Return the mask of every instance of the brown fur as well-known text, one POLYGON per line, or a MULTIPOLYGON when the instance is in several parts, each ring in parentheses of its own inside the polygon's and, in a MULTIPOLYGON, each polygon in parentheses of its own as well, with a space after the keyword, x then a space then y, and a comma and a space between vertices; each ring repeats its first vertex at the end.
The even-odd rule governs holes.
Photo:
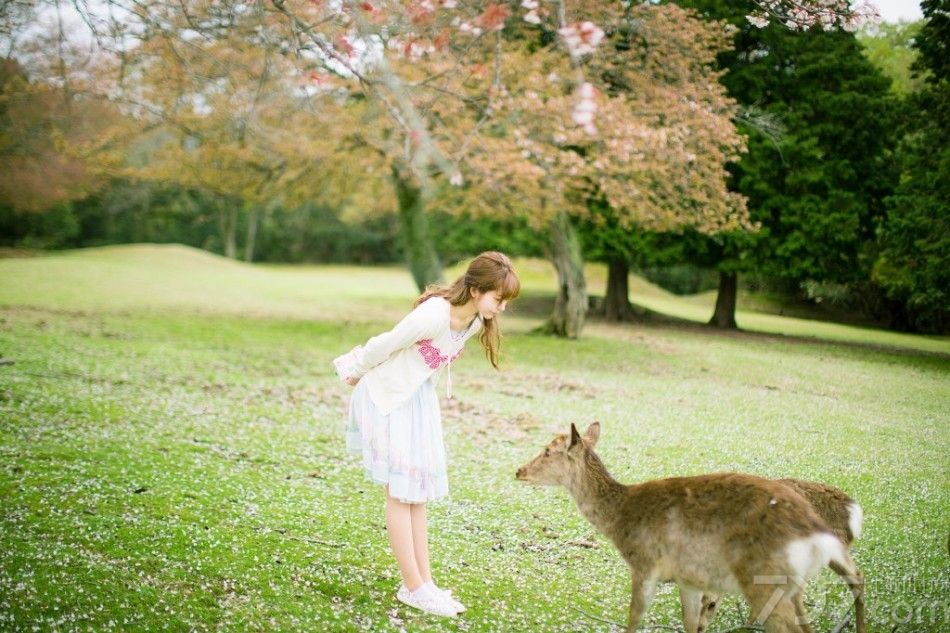
MULTIPOLYGON (((781 479, 776 482, 790 487, 803 496, 835 535, 849 548, 856 537, 852 532, 850 522, 850 505, 857 503, 840 489, 823 483, 806 481, 795 479, 781 479)), ((834 569, 835 563, 831 562, 832 569, 846 580, 854 598, 856 629, 858 633, 866 633, 866 618, 863 585, 863 576, 858 568, 854 566, 853 575, 834 569)), ((693 630, 687 629, 686 633, 702 633, 708 630, 720 604, 720 596, 715 594, 705 594, 701 596, 700 616, 697 627, 693 630)), ((684 614, 696 605, 685 604, 697 597, 692 594, 681 594, 684 614)), ((806 612, 799 593, 796 597, 796 609, 802 616, 806 612)))
MULTIPOLYGON (((599 437, 600 425, 594 422, 582 438, 572 424, 570 435, 557 435, 537 457, 517 471, 518 480, 566 487, 587 519, 613 542, 630 568, 632 590, 627 630, 633 632, 650 602, 657 582, 675 581, 684 592, 696 597, 683 605, 700 605, 702 593, 721 593, 740 590, 769 633, 810 632, 807 625, 798 624, 795 598, 806 580, 799 577, 785 550, 792 542, 830 531, 809 503, 790 486, 750 475, 727 473, 665 479, 625 486, 612 478, 593 449, 599 437), (778 577, 785 580, 764 584, 758 576, 778 577)), ((688 618, 687 628, 698 625, 699 608, 683 614, 688 618)), ((843 547, 836 554, 851 571, 850 559, 843 547)), ((809 558, 812 566, 822 560, 809 558)))

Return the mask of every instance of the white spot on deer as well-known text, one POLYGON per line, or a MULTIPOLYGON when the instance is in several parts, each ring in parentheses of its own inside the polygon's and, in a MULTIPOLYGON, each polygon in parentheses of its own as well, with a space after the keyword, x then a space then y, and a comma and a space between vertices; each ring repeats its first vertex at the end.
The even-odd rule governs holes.
POLYGON ((863 521, 864 517, 862 508, 856 503, 853 503, 848 505, 849 517, 848 521, 850 530, 854 539, 860 538, 863 530, 863 521))
POLYGON ((786 546, 786 554, 789 565, 797 578, 806 581, 814 576, 832 560, 846 565, 843 545, 839 539, 830 533, 818 533, 810 536, 792 541, 786 546))

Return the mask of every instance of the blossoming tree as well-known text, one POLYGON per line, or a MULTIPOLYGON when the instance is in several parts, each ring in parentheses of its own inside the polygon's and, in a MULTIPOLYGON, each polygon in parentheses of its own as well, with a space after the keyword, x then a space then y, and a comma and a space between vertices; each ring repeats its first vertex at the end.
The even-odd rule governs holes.
MULTIPOLYGON (((387 156, 396 182, 410 185, 403 191, 428 191, 435 177, 463 187, 469 178, 480 180, 479 189, 519 192, 535 216, 552 218, 554 260, 560 273, 562 293, 552 330, 572 337, 578 334, 586 302, 569 221, 572 212, 583 212, 589 196, 602 196, 614 209, 629 209, 630 221, 657 223, 685 221, 672 210, 674 199, 688 207, 692 223, 711 226, 742 220, 741 201, 720 193, 722 163, 741 147, 733 129, 722 123, 728 104, 675 76, 681 69, 696 70, 688 60, 656 86, 632 76, 626 66, 633 61, 641 78, 655 71, 664 79, 663 37, 652 37, 632 19, 650 3, 528 0, 508 2, 437 0, 196 0, 171 4, 160 0, 74 1, 96 42, 115 55, 118 76, 108 95, 170 118, 187 106, 200 114, 203 96, 182 91, 158 109, 159 95, 137 93, 137 69, 125 63, 138 55, 144 41, 165 40, 178 72, 200 75, 211 64, 225 66, 242 63, 217 43, 232 41, 237 29, 246 43, 270 54, 277 79, 297 85, 299 96, 369 99, 382 119, 387 156), (190 61, 188 51, 198 49, 213 57, 200 63, 190 61), (533 37, 538 48, 526 50, 533 37)), ((779 20, 793 28, 849 26, 868 12, 868 6, 841 0, 760 0, 749 21, 779 20)), ((424 230, 410 231, 418 242, 428 240, 424 230)), ((247 122, 265 125, 264 117, 249 116, 247 122)), ((694 50, 712 46, 704 35, 694 50)), ((227 88, 227 73, 214 73, 227 88)))

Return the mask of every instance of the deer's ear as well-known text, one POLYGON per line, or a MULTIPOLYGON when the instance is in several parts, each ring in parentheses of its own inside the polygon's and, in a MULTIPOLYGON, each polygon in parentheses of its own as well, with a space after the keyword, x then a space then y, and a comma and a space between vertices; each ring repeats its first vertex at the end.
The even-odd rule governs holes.
POLYGON ((572 422, 571 427, 571 439, 570 443, 569 448, 570 449, 574 448, 577 444, 581 442, 581 438, 579 433, 576 427, 572 422))
POLYGON ((589 425, 585 433, 585 436, 591 447, 595 446, 598 440, 600 435, 601 427, 599 422, 594 422, 589 425))

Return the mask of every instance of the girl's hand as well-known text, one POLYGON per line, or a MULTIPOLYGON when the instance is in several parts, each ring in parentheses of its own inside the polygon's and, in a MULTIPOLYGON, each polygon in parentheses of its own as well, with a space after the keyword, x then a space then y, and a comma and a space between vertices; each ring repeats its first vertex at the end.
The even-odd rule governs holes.
POLYGON ((358 383, 360 379, 355 377, 351 377, 346 379, 346 383, 351 386, 356 386, 358 383))

